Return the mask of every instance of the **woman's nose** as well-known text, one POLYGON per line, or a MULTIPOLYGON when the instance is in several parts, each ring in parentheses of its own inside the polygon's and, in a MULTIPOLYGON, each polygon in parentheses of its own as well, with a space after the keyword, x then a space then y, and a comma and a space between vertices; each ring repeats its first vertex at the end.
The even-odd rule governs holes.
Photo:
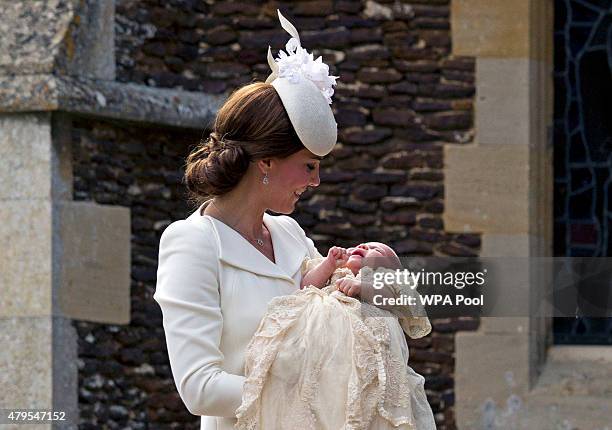
POLYGON ((320 183, 319 168, 317 165, 317 168, 313 171, 313 175, 310 179, 309 186, 315 187, 319 185, 320 183))

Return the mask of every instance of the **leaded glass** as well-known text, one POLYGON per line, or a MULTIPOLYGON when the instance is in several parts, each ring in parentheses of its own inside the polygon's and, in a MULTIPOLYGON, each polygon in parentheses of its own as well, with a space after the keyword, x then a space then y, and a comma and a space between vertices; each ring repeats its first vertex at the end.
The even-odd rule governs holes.
MULTIPOLYGON (((606 257, 612 256, 612 35, 612 0, 555 0, 555 52, 554 77, 555 93, 554 116, 554 156, 555 179, 554 209, 555 219, 554 252, 558 256, 573 256, 606 257)), ((578 318, 556 318, 554 324, 555 343, 612 344, 612 319, 581 318, 578 314, 578 318)))

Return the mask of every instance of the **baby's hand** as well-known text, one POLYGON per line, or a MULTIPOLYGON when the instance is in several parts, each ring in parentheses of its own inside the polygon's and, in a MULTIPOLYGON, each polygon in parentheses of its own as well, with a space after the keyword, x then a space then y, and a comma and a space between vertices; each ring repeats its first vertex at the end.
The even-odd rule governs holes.
POLYGON ((347 277, 336 280, 336 285, 338 290, 341 291, 350 297, 355 297, 360 295, 361 289, 361 281, 356 279, 348 278, 347 277))
POLYGON ((333 265, 334 269, 344 266, 348 260, 348 254, 346 248, 339 247, 333 246, 335 247, 331 247, 326 258, 329 262, 329 263, 333 265))

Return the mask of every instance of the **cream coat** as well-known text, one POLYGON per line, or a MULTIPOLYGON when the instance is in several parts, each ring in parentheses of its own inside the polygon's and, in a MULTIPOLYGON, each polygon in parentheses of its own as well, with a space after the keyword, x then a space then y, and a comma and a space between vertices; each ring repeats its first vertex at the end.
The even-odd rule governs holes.
POLYGON ((276 264, 266 257, 237 232, 217 219, 199 214, 205 203, 186 219, 173 222, 163 233, 160 241, 156 291, 153 297, 161 307, 169 359, 174 380, 179 394, 190 413, 201 416, 201 430, 231 430, 236 422, 235 411, 241 405, 244 376, 244 357, 247 345, 255 332, 272 298, 293 293, 300 288, 301 276, 300 267, 305 257, 315 258, 320 256, 314 245, 294 219, 287 216, 264 215, 264 223, 271 234, 276 264))

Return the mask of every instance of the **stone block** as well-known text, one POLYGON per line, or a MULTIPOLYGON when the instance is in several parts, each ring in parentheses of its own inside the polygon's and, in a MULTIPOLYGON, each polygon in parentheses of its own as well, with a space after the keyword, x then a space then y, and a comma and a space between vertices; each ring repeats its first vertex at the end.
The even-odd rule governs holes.
POLYGON ((486 404, 504 408, 512 394, 523 397, 529 388, 529 347, 527 334, 484 334, 480 332, 461 332, 456 335, 456 368, 455 375, 456 411, 457 421, 462 428, 481 428, 482 420, 482 411, 486 404))
MULTIPOLYGON (((572 395, 563 396, 551 395, 536 395, 528 397, 522 416, 523 428, 549 430, 555 430, 563 427, 573 429, 604 429, 609 428, 610 420, 610 400, 609 396, 594 396, 572 395)), ((609 380, 612 375, 608 372, 606 376, 609 380)), ((580 373, 577 368, 575 373, 580 373)))
POLYGON ((526 234, 497 234, 489 233, 482 236, 482 249, 480 255, 483 257, 527 257, 531 255, 534 255, 532 251, 534 237, 526 234))
POLYGON ((532 329, 529 318, 534 309, 540 309, 536 306, 532 307, 527 307, 529 300, 542 300, 534 296, 536 291, 543 290, 545 285, 534 278, 529 279, 525 276, 529 273, 528 263, 536 261, 528 257, 537 255, 535 251, 537 243, 542 240, 537 237, 524 234, 484 234, 482 238, 482 249, 481 256, 491 261, 498 261, 502 266, 506 266, 504 271, 511 272, 500 276, 503 290, 501 296, 497 297, 497 301, 503 303, 506 310, 510 310, 513 308, 522 307, 524 311, 501 317, 482 318, 481 327, 484 333, 525 333, 532 329), (514 274, 519 274, 519 280, 514 274))
POLYGON ((332 14, 334 9, 331 1, 327 0, 315 0, 313 1, 304 2, 296 4, 295 10, 292 12, 296 15, 313 16, 320 16, 324 17, 332 14))
POLYGON ((482 256, 505 265, 510 279, 515 279, 514 273, 522 274, 529 273, 528 287, 524 289, 522 284, 517 287, 508 287, 513 291, 528 294, 531 311, 518 316, 552 316, 552 311, 549 307, 552 303, 552 277, 555 270, 554 259, 542 251, 550 246, 549 240, 546 236, 526 235, 486 234, 483 237, 482 256))
POLYGON ((47 114, 2 114, 0 118, 0 200, 25 199, 47 199, 51 197, 52 145, 51 140, 51 116, 47 114))
POLYGON ((0 318, 0 341, 3 346, 0 356, 0 383, 3 388, 0 392, 0 408, 52 408, 52 402, 52 333, 52 320, 48 317, 36 317, 30 318, 13 317, 9 318, 0 318))
POLYGON ((115 0, 88 0, 80 3, 77 17, 73 22, 73 33, 66 36, 75 38, 75 49, 71 56, 67 55, 63 57, 67 60, 68 66, 67 74, 75 76, 84 76, 111 81, 115 79, 116 72, 115 49, 115 0))
POLYGON ((0 76, 0 111, 5 112, 61 111, 73 114, 85 115, 116 120, 153 123, 157 126, 167 125, 201 130, 203 124, 209 123, 227 96, 222 95, 161 88, 156 88, 126 83, 63 76, 37 75, 0 76))
POLYGON ((529 318, 525 317, 481 317, 479 329, 480 329, 482 333, 491 334, 524 334, 528 333, 530 326, 529 318))
MULTIPOLYGON (((484 294, 484 305, 483 309, 484 315, 491 316, 493 322, 505 319, 522 320, 528 318, 531 314, 530 306, 536 303, 530 303, 531 291, 535 287, 530 270, 529 258, 508 258, 498 259, 489 258, 483 260, 487 271, 485 284, 481 287, 484 294)), ((521 324, 511 328, 511 332, 526 332, 529 326, 523 322, 521 324)), ((497 328, 507 332, 506 322, 497 328)), ((493 327, 491 331, 498 331, 493 327)))
POLYGON ((585 429, 604 429, 610 422, 610 395, 612 391, 612 348, 607 345, 580 346, 570 345, 556 345, 549 349, 547 359, 537 383, 527 397, 527 422, 530 428, 548 429, 551 423, 567 421, 567 427, 585 429))
POLYGON ((381 109, 374 109, 372 112, 373 123, 385 126, 393 126, 402 127, 413 123, 415 119, 415 112, 409 109, 393 108, 385 108, 381 109))
POLYGON ((0 248, 0 318, 54 315, 88 321, 119 324, 129 323, 130 313, 131 226, 129 209, 86 202, 63 202, 52 206, 50 202, 42 200, 27 201, 1 201, 0 206, 0 240, 12 245, 0 248))
POLYGON ((61 49, 64 37, 74 16, 74 3, 65 1, 53 2, 18 2, 3 2, 3 18, 0 24, 0 75, 8 75, 14 73, 28 74, 39 73, 52 73, 55 59, 61 49), (36 28, 36 35, 32 34, 32 28, 36 28))
POLYGON ((444 150, 445 176, 444 180, 445 198, 445 206, 444 221, 447 231, 468 233, 473 232, 512 234, 526 234, 529 230, 529 154, 530 148, 526 145, 462 145, 446 144, 444 150))
POLYGON ((83 1, 61 0, 59 1, 35 2, 23 1, 7 2, 3 9, 3 18, 0 27, 0 75, 50 73, 87 77, 108 80, 115 80, 114 20, 115 5, 113 0, 91 0, 83 1))
POLYGON ((345 131, 339 131, 339 138, 343 143, 357 145, 368 145, 380 142, 392 135, 391 129, 379 127, 375 129, 351 128, 345 131))
POLYGON ((49 201, 41 200, 0 200, 0 242, 9 245, 0 247, 0 318, 50 315, 52 307, 51 288, 53 275, 52 256, 52 208, 49 201))
POLYGON ((454 55, 459 55, 483 57, 524 58, 529 57, 531 34, 529 30, 530 5, 533 0, 517 0, 513 1, 495 0, 459 0, 451 2, 451 24, 454 55))
POLYGON ((382 83, 383 84, 395 82, 402 80, 402 74, 393 69, 379 70, 375 68, 367 68, 359 71, 357 75, 357 79, 363 83, 372 84, 382 83))
POLYGON ((130 305, 131 235, 130 212, 129 208, 101 205, 88 202, 67 202, 58 206, 57 220, 59 235, 61 239, 61 251, 57 257, 61 266, 58 284, 55 290, 58 306, 57 311, 59 315, 80 320, 117 324, 127 324, 130 320, 130 305))
MULTIPOLYGON (((46 317, 15 317, 0 319, 0 341, 4 347, 0 353, 0 382, 3 388, 0 393, 0 409, 49 409, 66 413, 61 428, 76 429, 78 424, 78 379, 77 356, 77 338, 76 331, 69 319, 46 317)), ((39 424, 30 426, 24 425, 2 425, 2 428, 23 428, 52 429, 51 424, 39 424)))
POLYGON ((483 144, 509 144, 526 145, 530 143, 530 116, 539 114, 530 110, 530 65, 533 60, 520 58, 478 58, 476 62, 476 79, 477 85, 476 96, 475 119, 478 141, 483 144))
POLYGON ((451 3, 451 24, 454 55, 460 55, 482 57, 513 58, 526 58, 539 59, 552 63, 553 5, 553 0, 518 0, 514 1, 494 0, 456 0, 451 3))

